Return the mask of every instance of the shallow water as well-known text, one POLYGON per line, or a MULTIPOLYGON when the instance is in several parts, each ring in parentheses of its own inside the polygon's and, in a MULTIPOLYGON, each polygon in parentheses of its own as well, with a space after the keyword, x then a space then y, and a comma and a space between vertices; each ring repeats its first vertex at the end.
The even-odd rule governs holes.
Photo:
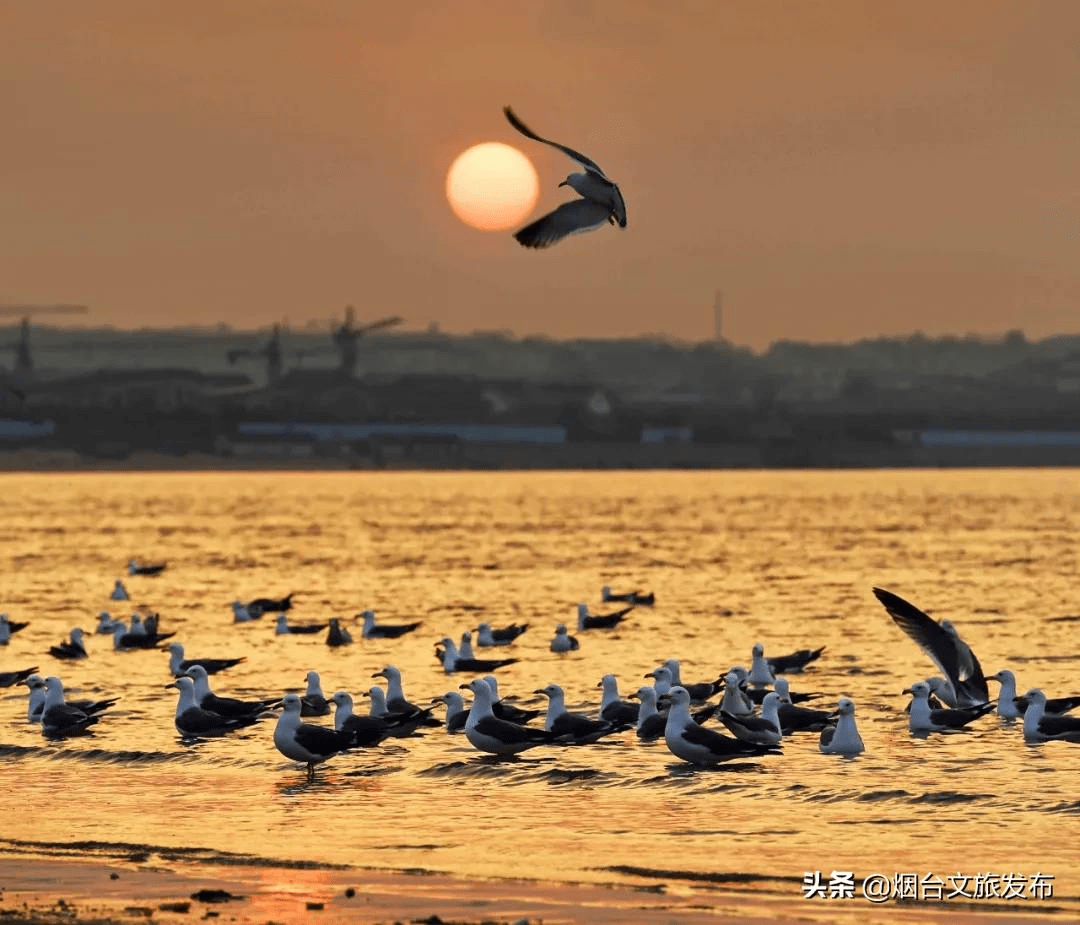
POLYGON ((989 673, 1010 666, 1023 690, 1042 685, 1051 696, 1080 692, 1076 540, 1080 523, 1080 473, 1030 471, 855 472, 26 475, 0 477, 1 611, 31 624, 0 649, 0 672, 35 665, 62 678, 71 696, 118 694, 123 699, 86 737, 52 743, 26 722, 24 689, 0 690, 0 756, 8 772, 0 796, 0 845, 20 852, 85 841, 78 849, 139 857, 176 849, 487 877, 667 884, 669 889, 706 890, 715 882, 797 897, 806 871, 895 874, 1049 874, 1054 896, 1010 901, 1074 919, 1080 906, 1080 859, 1074 845, 1080 806, 1080 744, 1024 745, 1019 729, 986 717, 964 734, 914 739, 906 731, 902 688, 935 670, 869 593, 878 584, 957 624, 989 673), (547 682, 564 686, 571 709, 596 709, 601 674, 615 672, 625 697, 664 658, 679 657, 687 680, 712 679, 763 641, 769 654, 825 644, 825 656, 791 688, 823 692, 822 706, 853 696, 867 752, 853 762, 819 754, 816 733, 788 738, 783 755, 702 772, 677 761, 661 743, 641 745, 630 731, 586 748, 537 749, 514 761, 493 761, 442 730, 334 759, 311 780, 272 747, 272 720, 192 747, 179 742, 172 721, 175 702, 164 652, 113 653, 108 637, 89 637, 90 659, 61 663, 44 653, 76 624, 91 630, 101 608, 125 616, 135 607, 155 610, 189 655, 245 655, 247 661, 213 678, 215 691, 241 697, 301 689, 308 669, 320 671, 325 691, 365 692, 383 664, 402 668, 408 698, 422 703, 468 679, 444 675, 433 657, 435 640, 476 626, 526 620, 531 628, 510 649, 480 650, 522 659, 499 673, 502 693, 529 704, 547 682), (558 657, 547 649, 556 622, 573 624, 578 600, 600 612, 601 585, 655 590, 657 606, 638 609, 618 631, 580 633, 581 651, 558 657), (331 651, 322 636, 274 637, 272 619, 234 625, 229 601, 298 592, 290 618, 299 623, 343 615, 354 626, 355 645, 331 651), (425 621, 416 633, 398 640, 362 641, 352 616, 369 607, 385 622, 425 621), (125 577, 128 557, 170 562, 158 578, 125 577), (127 607, 107 600, 118 576, 133 594, 127 607))

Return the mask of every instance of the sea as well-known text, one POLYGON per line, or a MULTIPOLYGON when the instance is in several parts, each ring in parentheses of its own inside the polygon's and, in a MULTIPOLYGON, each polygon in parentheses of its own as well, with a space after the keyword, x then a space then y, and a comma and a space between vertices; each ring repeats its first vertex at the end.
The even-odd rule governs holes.
POLYGON ((1022 691, 1041 686, 1050 697, 1080 693, 1080 471, 1026 470, 147 473, 0 475, 0 611, 27 625, 0 648, 0 672, 32 667, 61 678, 70 697, 119 697, 89 735, 51 742, 27 719, 24 687, 0 689, 0 847, 5 853, 218 863, 274 862, 569 883, 618 884, 693 893, 705 907, 721 891, 857 903, 928 902, 939 908, 1018 912, 1075 922, 1080 915, 1080 743, 1025 744, 1020 727, 990 714, 959 733, 914 737, 907 731, 905 687, 938 671, 879 605, 871 589, 882 586, 956 626, 989 674, 1009 667, 1022 691), (825 646, 821 658, 789 680, 823 709, 851 697, 866 751, 855 759, 820 754, 816 732, 787 737, 781 754, 698 769, 627 730, 585 746, 539 747, 509 761, 486 756, 443 727, 334 758, 313 775, 274 750, 273 715, 239 732, 190 744, 180 739, 173 722, 177 699, 164 650, 114 652, 109 636, 90 635, 85 661, 58 661, 47 652, 77 625, 92 633, 102 609, 119 618, 152 611, 189 657, 244 657, 244 662, 211 678, 217 694, 254 699, 303 690, 308 671, 319 671, 325 693, 348 690, 362 711, 380 668, 398 666, 407 698, 422 705, 472 678, 443 672, 434 645, 479 625, 529 624, 514 645, 477 653, 518 660, 497 672, 502 696, 523 706, 544 706, 538 688, 557 682, 574 711, 596 715, 602 675, 613 673, 625 698, 666 658, 679 658, 686 682, 713 680, 734 665, 749 666, 755 642, 769 655, 825 646), (603 614, 601 587, 654 592, 655 606, 635 608, 617 629, 579 631, 580 650, 561 656, 548 650, 557 623, 575 627, 578 602, 603 614), (276 636, 272 616, 236 624, 230 602, 290 594, 296 624, 340 618, 356 641, 331 650, 324 635, 276 636), (362 640, 357 615, 369 608, 385 623, 423 622, 399 639, 362 640), (157 578, 126 574, 131 559, 168 564, 157 578), (116 579, 125 581, 130 602, 109 600, 116 579))

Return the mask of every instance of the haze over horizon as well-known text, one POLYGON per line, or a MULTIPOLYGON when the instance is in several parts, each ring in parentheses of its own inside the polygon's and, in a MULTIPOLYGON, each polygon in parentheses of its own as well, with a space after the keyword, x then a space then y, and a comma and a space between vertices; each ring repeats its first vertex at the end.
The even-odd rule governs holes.
POLYGON ((9 41, 0 65, 0 122, 6 129, 0 169, 0 303, 87 302, 94 311, 79 323, 127 328, 227 324, 240 330, 335 317, 351 302, 360 321, 400 313, 414 331, 435 323, 448 334, 499 329, 564 339, 658 334, 693 342, 714 336, 714 293, 724 296, 726 338, 759 349, 780 338, 840 342, 913 333, 996 336, 1017 328, 1033 339, 1076 331, 1080 291, 1075 230, 1080 224, 1080 55, 1080 4, 964 0, 940 4, 678 2, 661 6, 640 0, 494 6, 480 1, 407 8, 333 0, 311 5, 278 0, 155 6, 124 0, 78 5, 12 0, 0 6, 0 31, 9 41), (508 103, 536 130, 588 153, 619 183, 627 200, 628 226, 572 237, 543 252, 525 251, 505 232, 477 232, 454 217, 443 191, 447 169, 458 153, 481 141, 503 141, 526 153, 541 175, 536 217, 567 196, 555 186, 574 167, 567 159, 514 133, 500 111, 508 103))

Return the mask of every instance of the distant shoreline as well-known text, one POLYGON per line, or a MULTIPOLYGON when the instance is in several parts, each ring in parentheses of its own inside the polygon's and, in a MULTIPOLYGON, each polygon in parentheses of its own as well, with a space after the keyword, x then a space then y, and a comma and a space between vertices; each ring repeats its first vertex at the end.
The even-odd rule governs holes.
POLYGON ((92 472, 401 471, 660 470, 817 469, 988 468, 1080 468, 1080 447, 947 447, 843 445, 768 448, 755 445, 646 445, 597 443, 544 447, 517 445, 467 445, 450 452, 435 447, 376 459, 363 455, 302 453, 221 455, 206 453, 173 454, 137 451, 122 458, 99 457, 70 450, 19 449, 0 451, 0 473, 92 472))

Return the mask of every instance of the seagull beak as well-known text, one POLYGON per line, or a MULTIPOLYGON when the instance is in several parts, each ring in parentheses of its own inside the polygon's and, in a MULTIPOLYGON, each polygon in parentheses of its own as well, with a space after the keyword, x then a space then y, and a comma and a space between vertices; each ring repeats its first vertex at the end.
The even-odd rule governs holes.
POLYGON ((558 183, 558 187, 568 186, 568 182, 565 180, 558 183))
POLYGON ((459 684, 459 689, 464 689, 471 690, 471 686, 470 683, 464 683, 460 685, 459 684))
POLYGON ((911 688, 910 687, 902 690, 901 693, 906 694, 912 694, 913 692, 911 688))

